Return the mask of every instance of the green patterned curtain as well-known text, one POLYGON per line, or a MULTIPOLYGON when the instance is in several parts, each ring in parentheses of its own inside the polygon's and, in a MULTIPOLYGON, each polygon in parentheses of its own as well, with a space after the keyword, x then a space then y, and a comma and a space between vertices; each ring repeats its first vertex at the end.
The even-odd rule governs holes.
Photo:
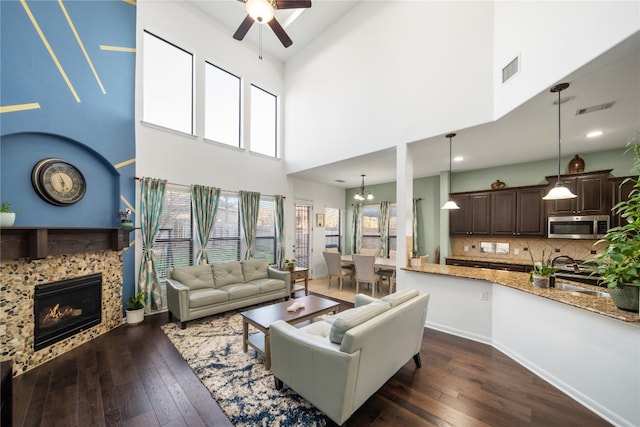
POLYGON ((380 204, 381 219, 379 225, 380 241, 380 245, 379 256, 387 259, 389 252, 388 244, 389 230, 390 203, 391 202, 386 201, 382 201, 380 204))
POLYGON ((199 245, 196 256, 195 265, 209 263, 208 256, 206 249, 210 233, 214 226, 215 222, 215 218, 218 207, 220 192, 219 188, 194 185, 191 189, 191 194, 196 225, 196 234, 198 245, 199 245))
POLYGON ((412 226, 412 252, 411 256, 418 256, 419 252, 418 241, 418 203, 419 199, 413 198, 412 210, 413 215, 412 226))
POLYGON ((162 307, 162 303, 158 277, 155 265, 153 250, 154 243, 159 227, 159 223, 163 208, 163 204, 166 187, 166 180, 162 180, 150 178, 143 178, 141 185, 140 219, 143 249, 139 272, 139 289, 144 291, 146 294, 145 312, 149 313, 152 309, 158 310, 162 307))
POLYGON ((284 196, 280 195, 275 195, 275 216, 276 238, 276 247, 275 262, 279 267, 283 264, 285 257, 284 234, 284 196))
POLYGON ((260 193, 256 192, 240 191, 239 205, 240 211, 243 236, 245 247, 243 258, 246 260, 254 258, 254 252, 256 236, 256 231, 258 219, 260 199, 260 193))
POLYGON ((359 254, 361 250, 362 244, 362 213, 363 207, 361 203, 357 203, 352 206, 354 206, 352 224, 352 243, 351 248, 352 254, 359 254))

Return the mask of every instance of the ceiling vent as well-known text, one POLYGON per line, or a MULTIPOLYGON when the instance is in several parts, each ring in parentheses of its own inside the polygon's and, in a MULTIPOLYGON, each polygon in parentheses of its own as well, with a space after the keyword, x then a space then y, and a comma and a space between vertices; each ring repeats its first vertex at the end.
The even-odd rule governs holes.
POLYGON ((341 183, 345 183, 346 181, 341 179, 337 179, 335 180, 334 181, 334 182, 341 183))
POLYGON ((576 112, 576 116, 577 116, 598 111, 605 110, 610 108, 614 105, 616 101, 611 101, 613 102, 609 102, 597 105, 579 109, 576 112))
POLYGON ((519 72, 519 56, 517 56, 502 69, 502 83, 506 82, 513 77, 519 72))

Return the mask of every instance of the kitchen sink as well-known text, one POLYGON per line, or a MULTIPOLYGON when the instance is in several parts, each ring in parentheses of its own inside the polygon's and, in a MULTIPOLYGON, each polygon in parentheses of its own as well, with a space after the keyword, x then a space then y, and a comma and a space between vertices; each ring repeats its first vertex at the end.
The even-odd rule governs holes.
POLYGON ((560 283, 556 285, 556 288, 562 290, 577 294, 595 296, 595 297, 608 298, 611 296, 608 292, 592 290, 582 287, 573 285, 566 283, 560 283))

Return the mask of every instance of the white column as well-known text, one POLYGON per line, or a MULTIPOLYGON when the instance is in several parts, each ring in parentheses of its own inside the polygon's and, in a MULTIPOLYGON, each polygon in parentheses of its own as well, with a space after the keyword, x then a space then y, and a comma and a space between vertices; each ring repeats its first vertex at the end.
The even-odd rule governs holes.
POLYGON ((410 148, 407 143, 401 143, 396 146, 396 173, 397 233, 397 253, 396 264, 397 268, 406 267, 408 257, 407 246, 407 237, 412 236, 412 223, 413 219, 412 214, 413 184, 413 159, 411 155, 410 148))
MULTIPOLYGON (((440 263, 444 265, 444 258, 451 254, 451 240, 449 234, 449 210, 440 209, 440 216, 439 244, 440 248, 440 263)), ((451 189, 449 187, 449 171, 442 171, 440 174, 440 208, 448 200, 451 189)))

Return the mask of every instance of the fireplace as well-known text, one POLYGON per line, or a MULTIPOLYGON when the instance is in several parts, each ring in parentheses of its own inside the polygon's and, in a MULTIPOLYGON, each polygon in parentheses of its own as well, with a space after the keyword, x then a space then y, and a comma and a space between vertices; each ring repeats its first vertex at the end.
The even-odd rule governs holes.
POLYGON ((34 305, 34 350, 38 350, 43 348, 91 327, 100 324, 102 319, 101 303, 102 299, 102 273, 90 275, 35 286, 34 305))

